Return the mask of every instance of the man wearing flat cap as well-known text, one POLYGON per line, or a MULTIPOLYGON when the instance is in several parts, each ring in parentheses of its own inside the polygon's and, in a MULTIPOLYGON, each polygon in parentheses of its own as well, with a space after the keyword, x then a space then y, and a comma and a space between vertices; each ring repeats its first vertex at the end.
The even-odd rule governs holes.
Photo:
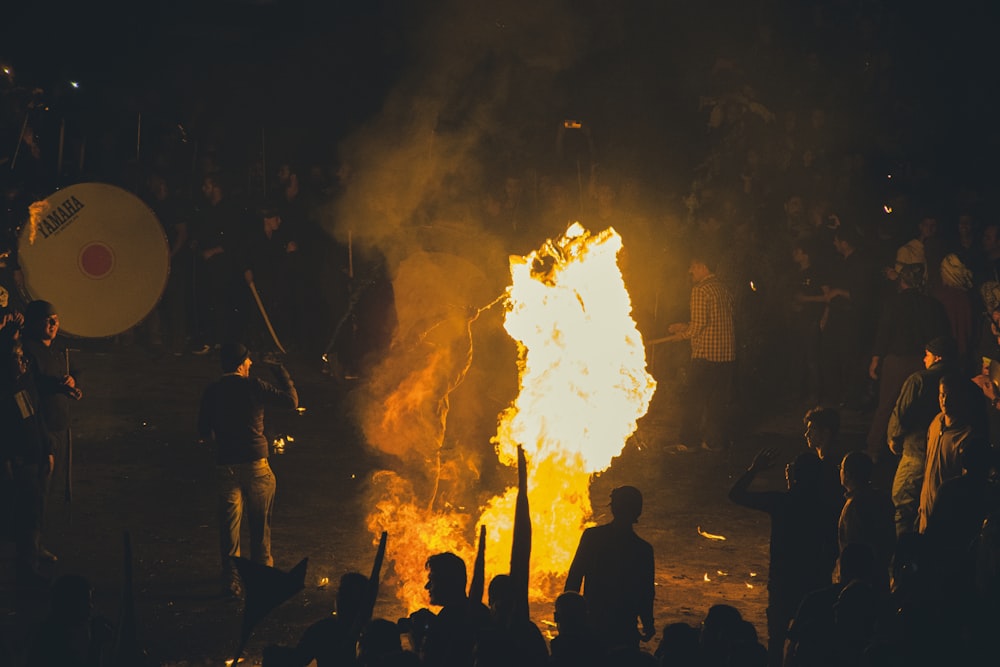
POLYGON ((251 360, 249 351, 243 344, 226 344, 220 348, 220 359, 223 375, 207 388, 202 398, 198 419, 198 432, 203 440, 213 439, 216 443, 220 548, 224 594, 241 595, 242 587, 230 558, 241 556, 240 529, 245 509, 250 530, 250 561, 273 567, 270 545, 270 525, 276 482, 268 462, 268 441, 264 434, 264 406, 272 406, 293 409, 298 407, 298 395, 287 370, 279 364, 269 364, 278 386, 250 376, 251 360))
POLYGON ((641 492, 633 486, 620 486, 611 491, 610 507, 613 518, 610 523, 585 529, 569 570, 564 591, 582 592, 587 602, 592 624, 607 650, 623 647, 637 648, 640 640, 647 641, 655 635, 653 612, 654 588, 654 555, 652 546, 634 532, 633 527, 641 514, 643 501, 641 492), (637 620, 641 622, 641 634, 637 627, 637 620))

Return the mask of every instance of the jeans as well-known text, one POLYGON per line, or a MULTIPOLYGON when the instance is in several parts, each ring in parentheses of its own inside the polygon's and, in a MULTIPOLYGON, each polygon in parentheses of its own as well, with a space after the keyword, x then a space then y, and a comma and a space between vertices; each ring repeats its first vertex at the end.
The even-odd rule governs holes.
POLYGON ((897 467, 892 486, 892 500, 895 507, 895 519, 897 536, 917 531, 920 495, 924 477, 925 457, 904 452, 897 467))
POLYGON ((228 577, 232 569, 230 557, 241 557, 240 530, 245 507, 247 512, 250 531, 250 559, 257 564, 273 566, 273 560, 270 549, 270 527, 276 482, 267 460, 262 458, 248 463, 217 466, 220 530, 220 548, 223 576, 228 577))

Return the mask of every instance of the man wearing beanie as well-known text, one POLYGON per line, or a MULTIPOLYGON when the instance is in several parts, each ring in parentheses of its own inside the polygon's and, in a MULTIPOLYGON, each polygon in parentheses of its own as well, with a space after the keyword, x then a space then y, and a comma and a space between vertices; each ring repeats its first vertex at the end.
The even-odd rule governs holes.
POLYGON ((250 559, 259 565, 274 566, 270 548, 270 525, 276 482, 268 463, 268 442, 264 434, 264 405, 294 409, 298 406, 297 392, 287 370, 279 364, 269 364, 278 386, 248 375, 252 364, 248 349, 241 344, 224 344, 219 351, 223 375, 206 389, 202 399, 198 419, 198 432, 203 440, 214 439, 217 449, 218 506, 220 525, 220 548, 224 592, 238 596, 243 589, 230 558, 241 556, 240 529, 245 507, 251 535, 250 559))
POLYGON ((955 369, 955 361, 957 354, 957 343, 952 336, 940 336, 926 343, 923 361, 925 368, 912 374, 905 380, 890 416, 887 432, 887 442, 892 453, 900 457, 893 480, 892 490, 897 536, 916 531, 921 488, 923 481, 927 448, 928 427, 940 411, 939 398, 939 382, 946 373, 955 369))
MULTIPOLYGON (((76 381, 77 372, 69 367, 65 345, 56 340, 60 323, 55 307, 47 301, 36 300, 29 303, 25 309, 22 335, 23 349, 36 383, 39 395, 42 420, 51 440, 54 464, 44 481, 42 514, 52 481, 59 470, 68 474, 67 460, 70 444, 70 400, 80 400, 83 394, 76 381)), ((56 561, 56 556, 40 545, 38 555, 40 560, 52 562, 56 561)))

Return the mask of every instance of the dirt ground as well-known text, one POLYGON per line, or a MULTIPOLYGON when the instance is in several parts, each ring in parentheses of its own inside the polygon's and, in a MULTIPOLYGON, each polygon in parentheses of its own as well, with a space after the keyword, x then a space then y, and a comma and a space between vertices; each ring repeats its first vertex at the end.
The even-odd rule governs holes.
MULTIPOLYGON (((73 503, 54 502, 44 541, 60 557, 51 574, 79 573, 88 576, 96 589, 95 612, 116 621, 121 606, 123 531, 129 531, 133 549, 135 603, 139 642, 154 665, 221 665, 232 656, 238 637, 243 604, 218 597, 218 561, 210 450, 196 442, 194 423, 197 401, 205 385, 218 375, 215 356, 156 356, 141 348, 75 342, 74 362, 81 370, 84 400, 74 408, 73 503)), ((713 603, 733 603, 765 635, 768 517, 731 505, 726 496, 730 484, 762 445, 780 447, 790 459, 802 445, 800 417, 805 406, 800 403, 759 413, 728 453, 670 450, 676 430, 675 392, 668 378, 658 377, 660 388, 638 431, 609 470, 594 479, 591 493, 600 523, 610 488, 630 483, 644 490, 645 509, 636 531, 653 544, 656 556, 656 628, 678 620, 697 625, 713 603), (724 537, 712 540, 698 532, 724 537)), ((268 414, 269 431, 295 437, 283 454, 271 456, 278 486, 273 525, 275 566, 286 570, 308 556, 307 587, 260 623, 248 645, 244 664, 259 664, 264 645, 295 643, 305 627, 333 610, 336 579, 347 570, 369 571, 374 551, 361 500, 366 479, 379 466, 341 410, 351 386, 334 382, 314 364, 294 358, 288 362, 306 412, 268 414)), ((3 637, 9 646, 19 646, 44 609, 44 599, 11 598, 13 581, 4 578, 3 637)), ((393 620, 405 612, 384 585, 375 614, 393 620)), ((546 631, 551 617, 551 601, 533 605, 534 620, 546 631)), ((860 441, 862 424, 846 415, 844 442, 860 441)), ((778 469, 761 476, 760 488, 778 488, 784 483, 778 469)))

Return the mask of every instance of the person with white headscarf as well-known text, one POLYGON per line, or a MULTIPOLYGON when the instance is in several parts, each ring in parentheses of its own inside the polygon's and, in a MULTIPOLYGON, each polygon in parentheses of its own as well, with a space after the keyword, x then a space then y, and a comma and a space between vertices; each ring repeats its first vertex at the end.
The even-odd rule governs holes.
POLYGON ((971 289, 973 285, 973 274, 962 262, 956 253, 952 253, 945 256, 940 266, 941 285, 931 290, 931 295, 943 304, 948 317, 951 333, 958 345, 958 360, 963 370, 973 370, 970 364, 975 344, 975 311, 971 289))

